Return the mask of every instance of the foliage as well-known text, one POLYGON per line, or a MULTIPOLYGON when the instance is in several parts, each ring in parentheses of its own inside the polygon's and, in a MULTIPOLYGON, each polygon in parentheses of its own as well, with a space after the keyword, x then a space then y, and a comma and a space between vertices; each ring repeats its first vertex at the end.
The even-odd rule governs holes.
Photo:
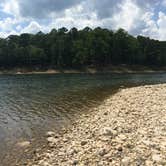
POLYGON ((128 34, 125 30, 121 29, 114 32, 112 30, 104 29, 98 27, 94 29, 87 27, 81 30, 74 28, 70 30, 63 27, 57 30, 53 29, 50 33, 46 34, 39 32, 35 35, 26 33, 19 35, 21 36, 12 35, 5 39, 0 39, 0 66, 5 68, 10 67, 32 67, 36 66, 45 67, 55 67, 64 68, 68 67, 72 68, 81 67, 89 65, 97 66, 101 66, 113 64, 123 64, 134 65, 138 64, 143 65, 163 66, 166 65, 166 42, 151 39, 147 37, 140 36, 134 37, 128 34))

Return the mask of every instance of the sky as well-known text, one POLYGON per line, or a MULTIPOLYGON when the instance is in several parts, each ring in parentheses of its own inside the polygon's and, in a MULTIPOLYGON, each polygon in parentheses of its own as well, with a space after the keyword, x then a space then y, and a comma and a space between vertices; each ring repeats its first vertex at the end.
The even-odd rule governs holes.
POLYGON ((47 33, 54 28, 59 29, 57 28, 65 27, 69 29, 75 27, 81 29, 87 26, 94 28, 99 26, 105 28, 116 30, 119 28, 123 28, 131 34, 135 36, 140 35, 148 36, 151 38, 161 40, 166 40, 166 0, 0 0, 0 37, 5 38, 9 35, 13 34, 15 35, 23 33, 32 33, 34 34, 40 31, 47 33))

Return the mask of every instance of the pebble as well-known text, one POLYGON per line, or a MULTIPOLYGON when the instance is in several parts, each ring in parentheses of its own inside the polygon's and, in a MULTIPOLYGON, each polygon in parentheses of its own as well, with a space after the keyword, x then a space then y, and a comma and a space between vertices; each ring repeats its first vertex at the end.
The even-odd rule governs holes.
POLYGON ((126 157, 122 159, 122 165, 125 166, 129 166, 130 164, 130 159, 131 161, 130 157, 126 157))
POLYGON ((23 147, 27 147, 30 146, 30 142, 28 141, 25 141, 17 143, 17 146, 23 147))
POLYGON ((81 146, 83 146, 87 144, 87 141, 81 141, 81 146))
POLYGON ((106 154, 107 154, 107 153, 106 149, 102 148, 104 149, 100 149, 98 152, 98 155, 103 156, 106 154))
POLYGON ((157 163, 161 163, 163 161, 161 155, 157 154, 153 154, 152 156, 152 160, 157 163))
POLYGON ((57 139, 56 139, 53 137, 48 137, 47 139, 48 143, 55 143, 53 144, 57 143, 57 139))
POLYGON ((105 136, 116 136, 117 135, 117 131, 112 129, 112 128, 109 127, 105 127, 101 130, 101 134, 105 136))
POLYGON ((47 138, 48 137, 54 137, 55 136, 55 132, 49 131, 46 133, 47 138))

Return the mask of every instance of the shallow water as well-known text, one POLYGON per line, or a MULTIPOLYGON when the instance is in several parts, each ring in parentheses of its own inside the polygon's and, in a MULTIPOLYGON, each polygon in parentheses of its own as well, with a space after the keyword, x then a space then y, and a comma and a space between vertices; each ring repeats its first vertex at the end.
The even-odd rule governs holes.
POLYGON ((92 74, 56 74, 54 75, 1 75, 0 78, 0 156, 0 160, 3 160, 4 156, 13 150, 13 145, 20 140, 31 140, 37 137, 43 136, 46 131, 52 128, 58 130, 62 127, 68 125, 79 114, 85 111, 88 111, 90 107, 96 106, 102 102, 107 96, 109 96, 113 89, 115 89, 121 86, 127 86, 132 85, 132 86, 144 84, 149 84, 166 83, 166 74, 92 74))

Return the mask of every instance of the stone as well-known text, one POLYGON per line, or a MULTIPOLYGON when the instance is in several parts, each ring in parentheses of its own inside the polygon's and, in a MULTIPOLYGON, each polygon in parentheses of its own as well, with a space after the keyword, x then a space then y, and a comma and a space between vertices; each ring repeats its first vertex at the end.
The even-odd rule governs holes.
POLYGON ((17 143, 17 146, 23 147, 27 147, 30 146, 30 142, 28 141, 25 141, 17 143))
POLYGON ((99 150, 98 153, 99 156, 105 156, 103 155, 107 154, 107 152, 105 148, 103 148, 99 150))
POLYGON ((157 154, 153 154, 152 156, 152 160, 157 163, 162 163, 163 160, 162 159, 161 155, 157 154))
POLYGON ((73 155, 78 152, 74 149, 69 149, 67 152, 68 155, 73 155))
POLYGON ((119 134, 118 137, 120 140, 125 141, 127 137, 123 134, 119 134))
POLYGON ((57 139, 56 139, 53 137, 48 137, 47 139, 48 143, 53 143, 53 144, 57 143, 57 139))
POLYGON ((108 112, 104 112, 104 115, 108 115, 108 112))
POLYGON ((63 140, 64 144, 66 142, 68 142, 68 140, 69 139, 65 138, 63 140))
POLYGON ((149 160, 145 161, 145 166, 153 166, 153 162, 149 160))
POLYGON ((64 152, 60 152, 59 151, 58 156, 65 156, 65 153, 64 152))
POLYGON ((81 146, 83 146, 87 144, 87 141, 81 141, 81 146))
POLYGON ((127 166, 130 165, 130 159, 131 161, 130 157, 124 157, 121 162, 122 162, 122 164, 123 166, 127 166))
POLYGON ((54 137, 55 136, 55 132, 49 131, 46 133, 47 138, 48 137, 54 137))
POLYGON ((78 160, 74 160, 72 163, 72 165, 76 165, 80 162, 78 160))
POLYGON ((123 151, 123 147, 120 145, 119 145, 115 148, 119 151, 123 151))
POLYGON ((117 131, 112 129, 112 128, 109 127, 105 127, 101 130, 101 134, 105 136, 116 136, 117 135, 117 131))

